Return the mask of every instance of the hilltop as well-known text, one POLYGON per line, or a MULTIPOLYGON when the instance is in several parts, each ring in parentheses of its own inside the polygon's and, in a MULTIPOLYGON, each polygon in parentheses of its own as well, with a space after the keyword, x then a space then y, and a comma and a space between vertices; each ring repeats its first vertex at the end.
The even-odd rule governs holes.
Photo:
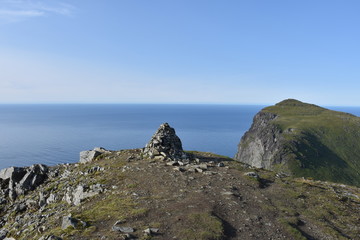
POLYGON ((274 170, 298 177, 310 177, 315 179, 343 183, 360 186, 360 118, 350 114, 326 109, 312 104, 305 103, 292 99, 287 99, 273 106, 267 107, 260 111, 254 118, 253 124, 249 130, 242 138, 239 145, 238 152, 235 157, 239 161, 258 167, 274 170))
POLYGON ((89 239, 176 239, 187 240, 254 239, 357 239, 360 234, 360 229, 358 225, 360 213, 360 189, 340 184, 295 178, 263 169, 257 169, 229 158, 210 153, 184 151, 180 140, 176 135, 175 130, 167 124, 163 124, 143 149, 111 151, 101 148, 80 152, 80 163, 54 166, 35 165, 27 168, 10 168, 0 171, 1 194, 0 239, 76 240, 89 239))

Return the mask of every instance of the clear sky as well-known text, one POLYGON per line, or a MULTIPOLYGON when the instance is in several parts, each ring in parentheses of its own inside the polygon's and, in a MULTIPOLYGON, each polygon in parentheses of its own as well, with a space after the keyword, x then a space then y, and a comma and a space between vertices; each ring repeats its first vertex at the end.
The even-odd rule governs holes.
POLYGON ((300 0, 296 1, 282 0, 124 0, 0 0, 0 103, 195 103, 272 104, 287 98, 293 98, 321 105, 350 105, 360 106, 360 0, 300 0))

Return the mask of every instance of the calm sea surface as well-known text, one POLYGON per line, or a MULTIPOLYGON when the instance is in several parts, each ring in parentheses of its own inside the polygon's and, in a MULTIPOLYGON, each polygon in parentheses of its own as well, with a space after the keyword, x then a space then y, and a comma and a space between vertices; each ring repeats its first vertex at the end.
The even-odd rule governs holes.
MULTIPOLYGON (((0 169, 11 166, 25 166, 37 163, 52 165, 60 163, 77 162, 79 158, 79 152, 99 146, 114 150, 144 147, 161 123, 167 122, 174 128, 181 139, 185 150, 192 150, 207 151, 233 157, 236 152, 238 142, 245 131, 250 127, 253 117, 263 106, 231 105, 159 105, 108 104, 104 105, 0 105, 0 169)), ((358 116, 360 115, 360 108, 333 107, 334 110, 350 112, 358 116)))

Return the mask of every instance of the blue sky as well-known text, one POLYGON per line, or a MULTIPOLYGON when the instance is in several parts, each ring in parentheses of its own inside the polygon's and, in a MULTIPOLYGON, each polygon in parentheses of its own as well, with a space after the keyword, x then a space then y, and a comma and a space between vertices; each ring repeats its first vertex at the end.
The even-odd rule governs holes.
POLYGON ((105 1, 85 0, 0 0, 0 103, 192 103, 245 104, 272 104, 287 98, 293 98, 321 105, 337 105, 360 106, 360 1, 304 0, 299 1, 279 0, 229 0, 225 1, 203 0, 109 0, 105 1))

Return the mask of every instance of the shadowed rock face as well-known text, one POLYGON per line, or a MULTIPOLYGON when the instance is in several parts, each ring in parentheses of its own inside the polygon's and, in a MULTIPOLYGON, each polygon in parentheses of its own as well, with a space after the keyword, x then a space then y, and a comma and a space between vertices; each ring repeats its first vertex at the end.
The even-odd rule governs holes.
POLYGON ((176 134, 174 128, 170 127, 168 123, 163 123, 159 128, 145 147, 143 153, 152 158, 159 158, 171 160, 186 158, 186 155, 183 150, 182 145, 180 138, 176 134))
POLYGON ((275 157, 278 153, 281 147, 281 139, 280 130, 275 127, 277 126, 271 125, 272 120, 276 119, 277 116, 275 114, 263 112, 259 112, 254 118, 253 123, 251 127, 244 135, 241 139, 235 159, 253 166, 258 168, 262 168, 271 169, 271 166, 277 163, 279 163, 280 159, 275 157))
POLYGON ((29 191, 34 189, 41 184, 42 184, 47 177, 48 171, 48 166, 41 164, 35 164, 29 167, 12 167, 0 170, 0 180, 3 183, 1 187, 9 190, 9 197, 14 200, 18 195, 22 195, 29 191))

